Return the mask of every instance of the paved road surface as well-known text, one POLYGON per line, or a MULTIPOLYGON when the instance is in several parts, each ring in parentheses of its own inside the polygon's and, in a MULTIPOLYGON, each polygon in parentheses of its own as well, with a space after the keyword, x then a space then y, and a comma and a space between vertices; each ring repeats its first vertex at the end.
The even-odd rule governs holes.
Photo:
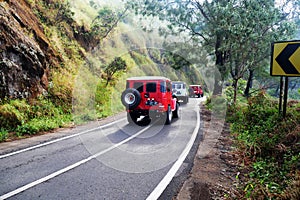
MULTIPOLYGON (((173 120, 171 125, 165 125, 151 124, 147 126, 139 126, 129 125, 123 113, 103 121, 91 123, 71 130, 64 130, 57 133, 53 133, 49 136, 42 136, 19 141, 11 144, 5 143, 0 146, 0 199, 85 199, 127 199, 134 200, 158 198, 174 176, 178 176, 184 167, 184 161, 197 136, 199 137, 199 106, 197 106, 201 100, 192 98, 188 104, 180 107, 181 117, 173 120)), ((167 196, 166 190, 163 195, 167 196)))

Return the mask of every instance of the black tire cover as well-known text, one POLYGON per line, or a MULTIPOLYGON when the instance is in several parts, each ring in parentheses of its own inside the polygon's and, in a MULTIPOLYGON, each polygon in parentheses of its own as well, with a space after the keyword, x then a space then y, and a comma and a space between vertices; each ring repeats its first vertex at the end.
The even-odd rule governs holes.
POLYGON ((121 98, 122 104, 128 109, 133 109, 138 106, 141 100, 141 96, 138 90, 137 90, 133 88, 128 88, 122 93, 121 98), (131 93, 135 96, 135 101, 131 104, 127 104, 125 101, 125 96, 130 93, 131 93))

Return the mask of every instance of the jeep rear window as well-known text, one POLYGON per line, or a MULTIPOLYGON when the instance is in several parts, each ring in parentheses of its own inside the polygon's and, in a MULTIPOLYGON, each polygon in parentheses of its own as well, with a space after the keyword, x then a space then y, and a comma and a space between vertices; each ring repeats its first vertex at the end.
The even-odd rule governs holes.
POLYGON ((176 86, 175 89, 181 89, 181 86, 183 85, 179 84, 174 85, 176 86))
POLYGON ((148 82, 150 83, 146 83, 146 92, 156 92, 156 83, 154 82, 148 82))
POLYGON ((160 84, 160 91, 163 93, 167 92, 166 91, 166 82, 162 81, 160 84))
POLYGON ((133 87, 139 91, 139 92, 143 92, 143 82, 134 82, 134 83, 133 87))

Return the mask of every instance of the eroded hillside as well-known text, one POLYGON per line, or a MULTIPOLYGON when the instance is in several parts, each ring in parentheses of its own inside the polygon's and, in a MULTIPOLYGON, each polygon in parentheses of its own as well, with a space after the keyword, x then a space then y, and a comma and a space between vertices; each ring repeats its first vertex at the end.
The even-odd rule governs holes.
POLYGON ((23 0, 8 0, 6 1, 0 1, 0 61, 0 98, 33 98, 44 91, 47 91, 48 85, 49 68, 58 65, 61 61, 60 55, 54 51, 45 35, 44 30, 38 19, 33 13, 28 4, 23 0))

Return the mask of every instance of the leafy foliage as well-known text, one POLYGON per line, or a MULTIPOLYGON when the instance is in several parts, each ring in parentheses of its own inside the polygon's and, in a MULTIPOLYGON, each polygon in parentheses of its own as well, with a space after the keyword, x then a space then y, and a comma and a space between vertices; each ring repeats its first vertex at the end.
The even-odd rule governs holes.
POLYGON ((299 148, 300 134, 299 129, 300 115, 295 107, 289 111, 288 116, 284 119, 278 114, 277 103, 264 92, 260 92, 258 95, 248 99, 248 104, 246 106, 235 107, 235 112, 230 119, 231 123, 231 130, 237 140, 237 145, 244 164, 250 171, 247 177, 247 181, 244 185, 243 191, 246 198, 256 199, 264 197, 270 199, 279 198, 281 194, 291 183, 292 176, 300 166, 299 165, 300 153, 299 148))
MULTIPOLYGON (((273 0, 258 1, 252 0, 248 1, 238 0, 227 0, 199 1, 187 0, 183 1, 175 0, 165 0, 161 1, 149 0, 146 1, 138 0, 127 2, 137 13, 147 17, 158 17, 159 19, 167 22, 166 28, 161 32, 166 35, 170 34, 177 35, 180 33, 186 33, 195 44, 200 46, 203 45, 208 53, 214 56, 215 63, 221 75, 222 82, 230 75, 233 81, 234 91, 234 103, 236 100, 237 89, 239 79, 246 78, 245 75, 252 76, 247 80, 252 81, 255 70, 261 67, 262 64, 269 55, 268 50, 271 42, 278 40, 285 40, 290 38, 294 33, 296 29, 295 22, 289 19, 297 12, 286 12, 282 9, 276 7, 273 0)), ((219 94, 220 86, 216 79, 215 86, 215 93, 219 94)), ((295 2, 295 8, 300 7, 295 2)))
POLYGON ((29 111, 28 110, 29 107, 24 100, 12 100, 11 103, 6 103, 2 105, 0 105, 0 127, 1 127, 5 129, 10 129, 11 127, 15 127, 22 124, 28 120, 29 111))
POLYGON ((121 14, 113 11, 111 8, 105 6, 99 10, 97 15, 92 22, 91 27, 91 35, 93 35, 100 39, 100 40, 104 38, 114 29, 121 17, 121 14))
POLYGON ((286 200, 293 200, 300 199, 300 171, 297 171, 295 175, 295 177, 291 184, 290 184, 288 188, 286 188, 286 189, 281 196, 281 199, 286 200))
POLYGON ((105 82, 102 81, 97 84, 95 100, 95 104, 96 108, 95 108, 97 112, 97 116, 100 118, 106 117, 112 114, 111 103, 111 93, 112 89, 111 86, 107 86, 105 82))
POLYGON ((186 67, 190 67, 190 63, 184 58, 181 56, 177 54, 175 54, 171 52, 167 52, 164 54, 165 62, 174 69, 176 70, 186 67))
POLYGON ((71 115, 63 111, 62 107, 58 107, 49 100, 41 97, 40 98, 30 103, 24 100, 11 100, 0 105, 0 123, 1 128, 0 133, 3 142, 8 136, 8 132, 14 131, 17 136, 21 136, 26 134, 31 135, 35 134, 42 131, 47 131, 51 130, 55 128, 62 127, 68 125, 71 121, 71 115))
POLYGON ((5 141, 8 137, 8 131, 6 129, 2 128, 0 128, 0 142, 1 142, 5 141))
POLYGON ((27 122, 29 123, 23 123, 25 124, 19 126, 15 129, 16 135, 20 137, 24 135, 34 135, 38 133, 52 130, 56 128, 64 127, 67 123, 71 121, 71 117, 66 115, 64 116, 46 117, 34 118, 29 121, 27 122))
POLYGON ((109 81, 111 81, 112 80, 114 75, 118 72, 124 71, 123 72, 127 69, 127 65, 125 61, 120 57, 115 57, 113 61, 107 66, 105 70, 106 74, 106 81, 107 79, 106 85, 108 85, 109 81))

